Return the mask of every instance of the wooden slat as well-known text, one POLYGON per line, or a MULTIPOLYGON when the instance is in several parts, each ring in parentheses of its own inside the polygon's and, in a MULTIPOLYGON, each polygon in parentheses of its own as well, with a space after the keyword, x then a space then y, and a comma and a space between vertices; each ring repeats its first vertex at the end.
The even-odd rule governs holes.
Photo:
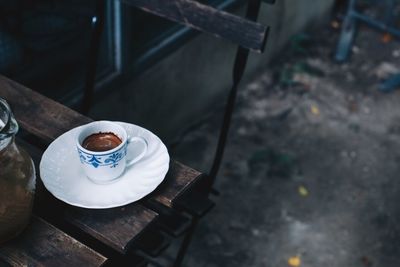
MULTIPOLYGON (((136 203, 126 206, 113 209, 96 210, 77 208, 69 205, 65 205, 65 210, 60 216, 67 222, 75 226, 92 237, 106 245, 123 254, 126 252, 131 242, 137 238, 143 231, 155 221, 157 213, 136 203)), ((17 143, 25 149, 31 156, 37 168, 38 168, 40 160, 42 155, 42 151, 20 139, 17 139, 17 143)), ((45 197, 44 187, 39 180, 37 191, 38 195, 35 200, 41 202, 34 205, 39 208, 49 209, 49 199, 45 197)))
POLYGON ((25 231, 18 237, 0 246, 0 259, 8 263, 12 266, 44 266, 49 267, 53 266, 57 267, 70 266, 102 266, 107 260, 105 257, 82 244, 58 229, 37 217, 33 217, 31 223, 25 231))
POLYGON ((198 218, 203 216, 207 213, 214 207, 215 203, 211 200, 203 192, 191 191, 190 194, 184 194, 184 196, 178 200, 175 204, 177 207, 185 211, 198 218))
POLYGON ((126 252, 131 242, 157 217, 156 213, 139 205, 126 205, 128 206, 118 208, 103 210, 92 210, 75 208, 71 208, 66 211, 65 218, 67 221, 78 227, 93 237, 123 254, 126 252))
POLYGON ((163 204, 168 207, 172 207, 174 203, 184 192, 190 188, 202 177, 201 173, 195 170, 176 161, 171 160, 170 168, 164 181, 156 191, 152 194, 151 199, 163 204))
POLYGON ((268 32, 268 28, 259 23, 248 20, 214 8, 194 0, 123 0, 124 3, 137 7, 145 11, 168 19, 180 23, 184 25, 215 36, 226 39, 245 48, 258 52, 262 52, 265 45, 268 32))
MULTIPOLYGON (((91 120, 35 92, 6 78, 0 76, 0 97, 6 98, 12 107, 16 117, 22 127, 29 132, 39 137, 46 142, 50 142, 60 135, 64 132, 76 126, 90 122, 91 120)), ((155 219, 155 213, 151 212, 137 203, 132 203, 131 213, 125 213, 117 210, 109 213, 109 210, 101 211, 92 211, 83 209, 78 212, 69 210, 66 212, 65 219, 69 222, 78 227, 83 231, 96 239, 120 252, 125 252, 130 243, 135 238, 155 219), (119 215, 124 215, 123 219, 119 220, 119 215)), ((171 161, 170 169, 165 180, 155 191, 149 198, 171 208, 175 200, 190 188, 201 177, 200 173, 186 166, 175 161, 171 161)), ((39 163, 41 155, 41 151, 34 152, 32 147, 27 149, 34 158, 34 162, 39 163)))
MULTIPOLYGON (((145 234, 141 236, 137 242, 138 244, 137 248, 134 253, 141 251, 152 257, 156 257, 160 255, 163 251, 168 248, 171 242, 170 238, 165 234, 160 231, 159 229, 154 227, 151 231, 146 232, 145 234)), ((143 254, 139 253, 138 254, 138 255, 143 256, 143 254)))
POLYGON ((151 209, 156 210, 159 215, 158 217, 157 224, 166 232, 170 235, 177 237, 181 236, 189 227, 191 223, 191 217, 182 212, 176 211, 178 210, 168 208, 156 202, 148 202, 147 204, 151 209))
POLYGON ((48 98, 21 85, 5 77, 0 75, 0 96, 8 101, 19 123, 24 129, 38 137, 42 138, 45 142, 49 143, 59 136, 63 133, 77 126, 90 122, 91 120, 68 108, 63 105, 51 100, 48 98))
MULTIPOLYGON (((66 131, 78 125, 82 125, 92 120, 58 103, 27 88, 0 75, 0 97, 4 98, 11 104, 16 117, 18 121, 24 129, 42 138, 46 141, 51 141, 66 131), (37 118, 40 113, 40 119, 37 118)), ((155 191, 152 195, 153 199, 167 206, 171 207, 176 198, 189 189, 197 180, 201 178, 201 173, 171 159, 170 168, 164 181, 155 191)))

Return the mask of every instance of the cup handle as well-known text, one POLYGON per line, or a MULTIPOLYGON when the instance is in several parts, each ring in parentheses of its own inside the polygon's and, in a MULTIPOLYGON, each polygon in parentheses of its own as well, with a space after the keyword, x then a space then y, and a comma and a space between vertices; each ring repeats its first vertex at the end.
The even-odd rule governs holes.
POLYGON ((135 142, 139 142, 143 144, 144 145, 144 149, 143 150, 139 155, 132 159, 128 161, 127 162, 126 164, 128 167, 132 165, 141 159, 146 153, 148 148, 148 144, 146 140, 144 138, 140 137, 129 137, 127 141, 128 147, 131 143, 135 142))

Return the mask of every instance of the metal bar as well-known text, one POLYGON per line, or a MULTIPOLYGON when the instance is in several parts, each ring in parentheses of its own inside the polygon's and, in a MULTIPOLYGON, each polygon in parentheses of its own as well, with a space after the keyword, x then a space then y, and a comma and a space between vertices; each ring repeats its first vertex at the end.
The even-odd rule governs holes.
POLYGON ((179 251, 175 261, 173 265, 173 267, 179 267, 181 266, 185 255, 192 239, 199 220, 198 218, 193 218, 192 222, 189 229, 185 236, 183 240, 179 251))
MULTIPOLYGON (((231 121, 232 116, 235 104, 237 92, 238 87, 244 73, 245 68, 248 60, 249 50, 239 47, 236 56, 233 68, 233 84, 227 100, 224 116, 221 128, 213 163, 207 180, 206 189, 210 192, 214 183, 216 179, 223 156, 224 152, 231 121)), ((261 4, 259 0, 250 0, 247 12, 246 17, 251 19, 256 20, 258 16, 259 9, 261 4)), ((266 32, 266 37, 268 34, 266 32)))
MULTIPOLYGON (((226 104, 223 122, 221 128, 216 151, 212 167, 211 166, 210 174, 205 182, 204 189, 207 195, 211 192, 213 183, 215 182, 223 156, 228 135, 232 116, 235 105, 238 87, 244 73, 249 53, 249 50, 239 46, 237 51, 233 68, 233 84, 226 104)), ((198 223, 199 217, 194 216, 192 223, 184 239, 178 252, 177 257, 173 266, 176 267, 181 267, 184 257, 189 246, 195 230, 198 223)), ((255 21, 257 20, 258 15, 261 5, 261 0, 249 0, 246 14, 246 18, 255 21)), ((269 32, 266 32, 265 40, 269 32)))
POLYGON ((87 115, 90 109, 93 99, 94 90, 98 57, 100 46, 100 40, 104 25, 105 0, 98 0, 96 3, 96 14, 92 18, 92 34, 90 42, 90 47, 88 59, 88 64, 85 82, 84 93, 81 108, 82 114, 87 115))
POLYGON ((351 16, 365 23, 382 31, 388 32, 389 33, 398 37, 400 37, 400 30, 390 26, 380 21, 374 19, 370 17, 360 13, 356 11, 351 12, 351 16))
POLYGON ((357 0, 350 0, 348 4, 348 7, 346 15, 343 21, 341 32, 337 46, 335 56, 335 60, 338 62, 344 62, 348 57, 350 53, 350 49, 352 45, 355 34, 356 28, 356 21, 352 14, 356 1, 357 0))

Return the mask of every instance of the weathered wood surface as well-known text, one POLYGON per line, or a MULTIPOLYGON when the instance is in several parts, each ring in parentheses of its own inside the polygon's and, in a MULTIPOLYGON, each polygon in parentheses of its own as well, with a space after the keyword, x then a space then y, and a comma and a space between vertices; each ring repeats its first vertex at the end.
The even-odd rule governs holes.
POLYGON ((29 132, 49 143, 59 136, 63 133, 77 126, 90 122, 91 120, 68 108, 61 104, 51 100, 50 99, 19 84, 5 77, 0 75, 0 97, 5 98, 10 105, 20 125, 23 128, 29 132))
MULTIPOLYGON (((130 244, 149 226, 157 219, 157 213, 137 203, 134 203, 126 206, 113 209, 95 210, 78 208, 68 205, 63 205, 63 210, 58 210, 52 213, 52 216, 60 216, 62 220, 71 224, 94 238, 104 244, 123 254, 126 252, 130 244)), ((37 182, 37 193, 34 206, 38 208, 38 212, 42 213, 49 209, 54 209, 52 203, 49 203, 48 194, 45 194, 44 187, 40 181, 37 182)), ((31 156, 37 169, 42 155, 42 151, 36 147, 18 138, 17 143, 27 151, 31 156)))
POLYGON ((164 182, 160 185, 158 189, 152 194, 151 199, 156 201, 168 207, 172 207, 174 203, 186 190, 190 188, 202 177, 201 173, 174 160, 171 160, 170 167, 164 182))
MULTIPOLYGON (((4 77, 0 76, 0 96, 6 99, 11 105, 17 120, 24 129, 48 143, 66 131, 74 127, 90 122, 92 120, 23 86, 4 77)), ((98 240, 120 252, 125 252, 129 245, 147 226, 153 222, 157 214, 137 203, 133 203, 124 210, 114 210, 94 211, 83 209, 71 210, 67 207, 65 215, 65 219, 85 232, 98 240)), ((175 161, 171 161, 170 169, 165 180, 153 193, 149 198, 171 208, 175 200, 190 188, 201 177, 200 173, 186 166, 175 161)), ((28 146, 27 149, 32 156, 37 166, 39 162, 42 152, 33 146, 28 146)))
POLYGON ((75 208, 70 208, 66 211, 64 219, 81 229, 93 237, 123 254, 127 251, 131 242, 157 217, 156 213, 139 205, 131 205, 133 204, 122 207, 103 210, 94 210, 75 208))
POLYGON ((145 11, 176 22, 180 23, 184 25, 215 36, 226 39, 245 48, 258 52, 263 51, 268 33, 268 27, 263 25, 217 9, 194 0, 121 0, 125 3, 139 8, 145 11))
MULTIPOLYGON (((23 128, 48 142, 53 140, 66 131, 75 127, 92 121, 92 120, 54 101, 31 90, 3 76, 0 76, 0 96, 6 99, 11 105, 17 120, 23 128)), ((155 191, 151 197, 167 206, 172 206, 175 199, 188 189, 201 177, 201 173, 171 159, 170 169, 164 181, 155 191)))
POLYGON ((102 266, 108 259, 51 225, 37 217, 33 217, 31 223, 23 233, 18 237, 0 246, 0 259, 6 262, 12 266, 44 266, 48 267, 79 266, 102 266))

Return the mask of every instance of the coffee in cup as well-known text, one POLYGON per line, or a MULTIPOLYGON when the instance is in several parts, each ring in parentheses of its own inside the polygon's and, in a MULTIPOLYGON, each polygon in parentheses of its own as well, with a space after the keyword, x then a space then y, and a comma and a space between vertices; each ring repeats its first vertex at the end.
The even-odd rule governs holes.
POLYGON ((76 137, 76 142, 78 153, 82 168, 87 177, 94 182, 100 184, 107 184, 115 181, 122 176, 126 168, 130 168, 135 163, 145 156, 148 147, 147 142, 142 136, 129 136, 125 129, 120 125, 116 123, 108 121, 96 121, 80 127, 76 137), (128 147, 134 146, 132 150, 141 151, 134 157, 128 160, 128 147))
POLYGON ((100 133, 95 133, 90 135, 84 139, 82 143, 82 147, 86 149, 91 151, 100 152, 114 149, 122 143, 122 141, 118 136, 111 132, 104 133, 102 132, 98 132, 100 133))

